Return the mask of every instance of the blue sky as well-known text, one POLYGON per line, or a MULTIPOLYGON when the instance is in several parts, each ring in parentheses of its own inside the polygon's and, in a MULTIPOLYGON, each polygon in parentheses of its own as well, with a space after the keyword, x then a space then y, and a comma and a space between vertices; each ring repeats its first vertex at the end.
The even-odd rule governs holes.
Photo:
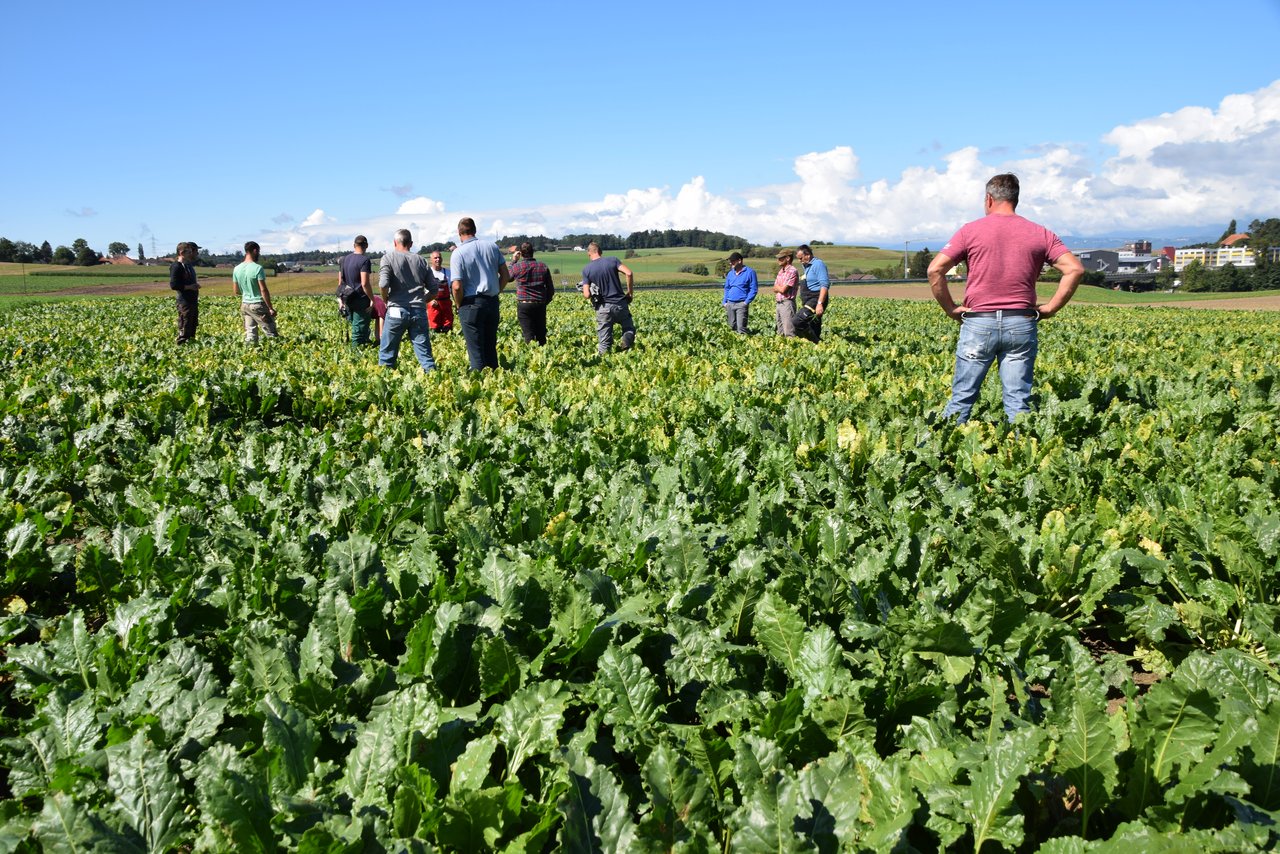
POLYGON ((163 252, 188 239, 219 252, 255 238, 271 251, 347 247, 357 231, 384 249, 396 227, 411 227, 419 244, 450 237, 459 216, 471 215, 487 235, 700 227, 735 233, 757 242, 826 240, 894 246, 909 238, 941 239, 980 211, 982 182, 1009 168, 1024 179, 1021 212, 1064 234, 1148 233, 1280 214, 1280 0, 1242 0, 1224 8, 1193 2, 764 3, 525 4, 509 3, 94 3, 50 1, 9 7, 0 70, 11 100, 0 144, 7 172, 0 200, 0 236, 58 246, 82 236, 101 251, 115 239, 163 252))

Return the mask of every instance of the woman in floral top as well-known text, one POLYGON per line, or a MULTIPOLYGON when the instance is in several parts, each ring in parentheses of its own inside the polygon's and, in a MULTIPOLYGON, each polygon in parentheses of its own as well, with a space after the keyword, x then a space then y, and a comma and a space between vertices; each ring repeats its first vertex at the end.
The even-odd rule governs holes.
POLYGON ((776 256, 779 268, 773 288, 776 302, 776 332, 785 337, 796 337, 794 322, 796 309, 795 302, 798 280, 797 270, 792 264, 794 252, 783 249, 776 256))

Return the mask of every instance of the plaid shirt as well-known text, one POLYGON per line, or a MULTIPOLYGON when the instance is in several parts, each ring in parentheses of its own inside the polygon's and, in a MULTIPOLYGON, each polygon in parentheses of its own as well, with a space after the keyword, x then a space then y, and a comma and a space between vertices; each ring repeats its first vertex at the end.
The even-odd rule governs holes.
POLYGON ((517 286, 517 301, 550 302, 554 290, 554 286, 550 271, 543 262, 530 258, 522 258, 511 266, 509 271, 517 286))

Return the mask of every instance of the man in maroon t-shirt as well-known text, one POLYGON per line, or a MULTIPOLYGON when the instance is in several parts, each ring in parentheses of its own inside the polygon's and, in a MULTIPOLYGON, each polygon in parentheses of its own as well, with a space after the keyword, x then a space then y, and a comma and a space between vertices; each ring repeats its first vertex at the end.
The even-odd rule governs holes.
POLYGON ((998 362, 1006 417, 1011 421, 1020 413, 1029 412, 1035 358, 1038 350, 1037 320, 1053 317, 1071 299, 1083 275, 1083 266, 1053 232, 1014 213, 1019 199, 1019 181, 1013 173, 991 177, 985 188, 985 218, 964 224, 933 259, 927 272, 933 295, 946 314, 962 324, 957 346, 952 394, 943 415, 967 422, 991 363, 998 362), (1046 262, 1062 272, 1061 282, 1050 301, 1038 307, 1035 284, 1046 262), (961 261, 969 265, 963 303, 957 306, 947 286, 946 274, 961 261))

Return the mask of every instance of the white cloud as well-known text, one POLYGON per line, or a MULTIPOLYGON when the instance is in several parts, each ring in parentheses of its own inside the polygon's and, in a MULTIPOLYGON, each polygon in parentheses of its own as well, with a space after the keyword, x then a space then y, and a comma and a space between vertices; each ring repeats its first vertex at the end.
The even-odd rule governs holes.
POLYGON ((300 224, 303 228, 321 225, 335 221, 332 217, 327 216, 322 209, 316 209, 300 224))
MULTIPOLYGON (((1152 230, 1168 225, 1208 223, 1273 212, 1280 189, 1280 80, 1252 93, 1227 95, 1216 108, 1194 106, 1116 127, 1097 141, 1107 152, 1099 158, 1086 146, 1047 143, 1024 152, 963 147, 942 155, 940 163, 909 168, 894 178, 862 179, 858 156, 850 145, 796 156, 793 181, 723 195, 713 192, 699 175, 673 190, 669 187, 635 188, 576 203, 548 205, 535 210, 492 210, 472 213, 483 237, 522 233, 560 234, 590 232, 626 234, 636 230, 697 227, 740 235, 755 241, 793 243, 817 239, 851 243, 896 243, 910 237, 942 242, 962 223, 980 216, 983 184, 992 174, 1013 170, 1021 179, 1023 194, 1019 212, 1065 235, 1152 230)), ((454 239, 457 213, 449 214, 445 202, 421 196, 404 201, 394 214, 340 223, 318 210, 296 227, 268 234, 261 242, 275 251, 311 248, 344 249, 356 233, 367 234, 372 248, 388 248, 395 229, 408 226, 420 244, 454 239)))

